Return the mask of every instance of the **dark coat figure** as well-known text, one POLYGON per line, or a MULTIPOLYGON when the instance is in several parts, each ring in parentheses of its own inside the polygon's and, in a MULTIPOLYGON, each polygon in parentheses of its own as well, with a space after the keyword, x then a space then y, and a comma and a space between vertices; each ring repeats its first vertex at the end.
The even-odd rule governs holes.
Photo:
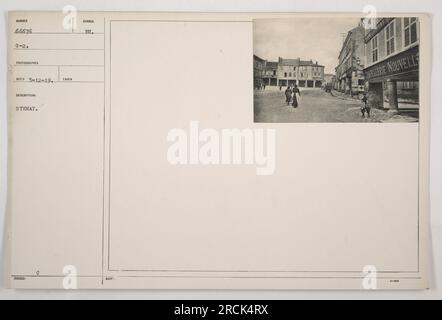
POLYGON ((300 95, 300 92, 298 87, 295 84, 295 87, 293 89, 293 107, 296 108, 298 107, 297 95, 301 96, 300 95))
POLYGON ((291 97, 292 93, 292 89, 291 91, 290 87, 286 87, 288 88, 285 90, 286 101, 287 105, 290 105, 291 97))
POLYGON ((370 107, 368 103, 368 99, 366 93, 364 93, 362 98, 361 100, 363 104, 361 107, 362 118, 363 117, 365 117, 365 113, 367 113, 367 117, 370 118, 370 107))

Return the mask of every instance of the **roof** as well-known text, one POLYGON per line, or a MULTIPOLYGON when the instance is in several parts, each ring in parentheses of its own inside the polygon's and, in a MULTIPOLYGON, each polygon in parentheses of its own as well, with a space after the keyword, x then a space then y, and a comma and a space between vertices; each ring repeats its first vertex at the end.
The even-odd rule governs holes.
POLYGON ((367 30, 369 31, 365 34, 364 41, 366 43, 371 40, 371 39, 388 25, 391 21, 395 19, 396 18, 391 17, 389 18, 375 18, 376 23, 376 27, 373 29, 367 30))
POLYGON ((295 59, 288 59, 280 58, 279 63, 280 65, 285 66, 298 66, 300 62, 300 60, 299 58, 295 59))
POLYGON ((294 59, 288 59, 280 58, 279 63, 279 65, 286 66, 311 66, 324 67, 324 66, 312 61, 313 60, 301 60, 300 58, 294 59))
POLYGON ((253 55, 254 59, 256 59, 261 61, 265 61, 265 60, 256 55, 253 55))
POLYGON ((321 65, 320 65, 316 62, 315 64, 312 60, 308 61, 301 60, 299 65, 302 66, 310 66, 325 67, 321 65))

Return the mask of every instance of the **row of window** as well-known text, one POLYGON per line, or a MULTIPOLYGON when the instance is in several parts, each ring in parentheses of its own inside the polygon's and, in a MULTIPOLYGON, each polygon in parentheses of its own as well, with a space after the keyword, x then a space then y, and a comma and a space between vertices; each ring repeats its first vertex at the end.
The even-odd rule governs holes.
MULTIPOLYGON (((284 77, 292 77, 292 72, 284 72, 284 77)), ((320 72, 313 72, 313 76, 320 76, 323 74, 320 72)), ((300 73, 300 77, 308 76, 307 75, 307 73, 301 72, 300 73)), ((293 77, 295 77, 296 73, 294 71, 293 73, 293 77)))
MULTIPOLYGON (((418 35, 417 18, 403 18, 403 32, 404 46, 405 48, 417 42, 418 40, 418 35)), ((396 37, 395 19, 386 26, 385 31, 385 38, 386 52, 387 56, 393 54, 397 48, 396 40, 395 35, 396 37)), ((378 34, 371 39, 371 54, 372 62, 377 62, 379 59, 379 45, 378 34)))
MULTIPOLYGON (((306 66, 302 66, 297 68, 299 68, 300 71, 307 71, 308 69, 308 67, 306 66)), ((321 67, 312 67, 312 70, 315 71, 319 71, 319 72, 321 71, 321 67)), ((294 67, 293 66, 293 71, 297 71, 296 70, 297 67, 294 67)))
MULTIPOLYGON (((284 77, 292 77, 292 74, 294 78, 296 74, 296 72, 284 72, 284 77)), ((272 70, 274 71, 268 71, 267 70, 266 75, 271 75, 276 76, 276 70, 272 70)), ((320 71, 313 71, 313 76, 321 76, 322 74, 322 72, 320 71)), ((300 72, 300 76, 303 77, 305 76, 303 75, 307 75, 307 72, 300 72)), ((294 67, 294 71, 296 71, 296 67, 294 67)), ((317 69, 312 69, 315 70, 317 69)))

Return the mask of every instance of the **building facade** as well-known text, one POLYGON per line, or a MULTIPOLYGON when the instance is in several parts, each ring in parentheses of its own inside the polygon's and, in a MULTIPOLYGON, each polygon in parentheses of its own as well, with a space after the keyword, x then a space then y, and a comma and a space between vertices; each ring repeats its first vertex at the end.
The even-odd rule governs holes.
POLYGON ((300 58, 294 59, 286 59, 279 57, 278 62, 278 86, 292 86, 296 84, 298 87, 305 88, 321 88, 322 84, 324 81, 324 67, 317 62, 302 60, 300 58))
POLYGON ((338 57, 339 62, 337 67, 335 69, 336 74, 335 89, 346 94, 355 95, 364 92, 364 71, 363 73, 365 62, 365 44, 364 40, 365 34, 365 29, 361 24, 348 32, 338 57))
POLYGON ((335 83, 335 75, 333 74, 325 74, 324 77, 324 84, 329 84, 331 85, 335 83))
POLYGON ((397 18, 379 18, 375 20, 375 29, 367 30, 364 38, 367 61, 364 71, 366 82, 366 88, 368 92, 368 98, 371 104, 376 107, 385 108, 397 111, 399 107, 412 108, 418 108, 419 104, 419 22, 417 18, 409 17, 399 17, 397 18))
POLYGON ((286 59, 279 57, 277 61, 267 61, 255 55, 254 56, 254 82, 255 88, 261 88, 263 85, 268 86, 276 86, 283 87, 296 85, 305 88, 320 88, 324 82, 324 66, 310 60, 292 59, 286 59))
POLYGON ((264 68, 263 81, 265 85, 273 86, 277 86, 277 82, 278 62, 266 61, 265 67, 264 68))
POLYGON ((264 69, 266 64, 265 60, 255 55, 253 55, 253 69, 254 83, 254 87, 255 89, 259 89, 262 87, 263 83, 264 69))

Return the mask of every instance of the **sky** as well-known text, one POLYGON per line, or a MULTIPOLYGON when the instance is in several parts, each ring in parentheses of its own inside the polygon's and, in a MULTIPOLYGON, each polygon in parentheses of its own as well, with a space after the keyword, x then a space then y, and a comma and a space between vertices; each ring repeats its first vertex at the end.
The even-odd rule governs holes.
POLYGON ((316 61, 325 67, 325 73, 335 74, 334 70, 338 62, 338 56, 342 46, 343 40, 343 35, 358 25, 360 18, 350 18, 346 17, 334 18, 315 18, 299 17, 301 18, 265 19, 260 19, 254 20, 254 54, 264 59, 272 61, 277 61, 278 57, 289 58, 297 58, 299 57, 303 60, 311 60, 316 61))

